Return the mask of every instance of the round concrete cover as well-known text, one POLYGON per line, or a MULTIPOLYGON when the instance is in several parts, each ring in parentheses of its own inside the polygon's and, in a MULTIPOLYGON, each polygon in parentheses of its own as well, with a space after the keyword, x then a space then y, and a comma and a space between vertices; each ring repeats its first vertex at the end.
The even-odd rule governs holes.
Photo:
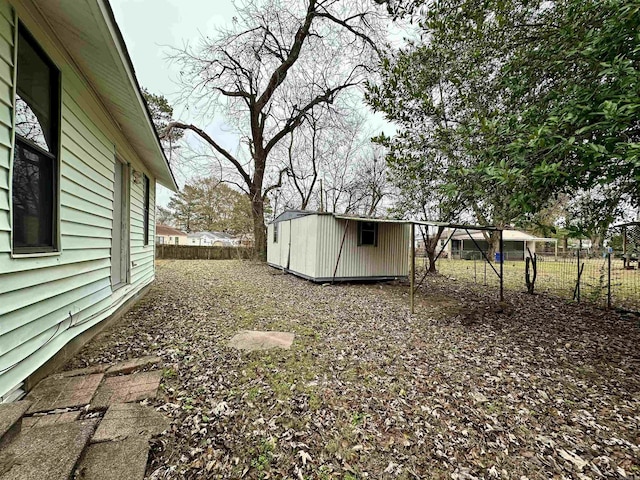
POLYGON ((272 348, 280 348, 289 349, 294 339, 294 334, 287 332, 265 331, 242 331, 234 336, 229 342, 229 346, 235 349, 252 351, 257 350, 264 350, 272 348))

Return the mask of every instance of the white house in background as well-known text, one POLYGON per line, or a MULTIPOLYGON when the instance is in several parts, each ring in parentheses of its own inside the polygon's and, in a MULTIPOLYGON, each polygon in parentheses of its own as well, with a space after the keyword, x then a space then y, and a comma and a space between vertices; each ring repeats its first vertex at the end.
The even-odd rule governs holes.
MULTIPOLYGON (((482 259, 482 254, 478 247, 486 254, 489 249, 489 243, 486 239, 485 235, 491 233, 477 230, 469 230, 469 232, 459 229, 454 232, 453 230, 446 230, 443 234, 440 241, 443 245, 450 236, 450 239, 446 246, 442 256, 452 259, 482 259)), ((536 251, 536 244, 540 242, 556 242, 555 239, 537 237, 519 230, 503 230, 504 252, 504 256, 505 260, 523 260, 529 255, 528 250, 533 255, 536 251)))
POLYGON ((360 280, 387 280, 409 277, 410 224, 405 221, 357 217, 327 213, 290 210, 280 214, 268 227, 267 238, 267 260, 269 265, 317 282, 360 280))
POLYGON ((63 362, 112 319, 120 315, 144 294, 154 279, 155 186, 157 182, 176 192, 177 186, 164 155, 134 73, 133 66, 107 0, 0 0, 0 402, 15 400, 41 378, 63 362))
POLYGON ((229 234, 222 232, 196 232, 188 234, 188 245, 207 246, 218 246, 231 247, 240 245, 240 240, 229 234))
POLYGON ((156 244, 161 245, 189 245, 188 236, 185 232, 166 225, 156 224, 156 244))

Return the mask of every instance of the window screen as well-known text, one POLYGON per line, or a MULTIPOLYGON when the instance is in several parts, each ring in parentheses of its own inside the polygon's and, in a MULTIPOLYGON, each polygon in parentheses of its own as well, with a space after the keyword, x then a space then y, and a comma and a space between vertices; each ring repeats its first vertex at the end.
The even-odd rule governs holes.
POLYGON ((273 236, 273 242, 276 243, 278 242, 278 223, 274 223, 273 236))
POLYGON ((17 253, 54 251, 56 247, 58 170, 59 118, 59 72, 56 68, 27 32, 20 26, 18 36, 17 67, 17 79, 15 105, 15 140, 12 187, 13 221, 13 248, 17 253))

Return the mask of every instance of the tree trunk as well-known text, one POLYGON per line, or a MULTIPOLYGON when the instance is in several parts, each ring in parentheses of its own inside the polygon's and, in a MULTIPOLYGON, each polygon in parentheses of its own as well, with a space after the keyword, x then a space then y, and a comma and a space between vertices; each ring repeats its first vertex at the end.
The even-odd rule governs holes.
POLYGON ((429 245, 425 247, 427 255, 429 262, 428 272, 431 273, 435 273, 437 272, 436 265, 436 255, 434 246, 430 245, 429 245))
MULTIPOLYGON (((492 231, 489 237, 489 247, 487 252, 487 256, 490 262, 495 260, 495 253, 499 251, 499 232, 495 231, 492 231)), ((500 253, 503 255, 503 252, 500 253)), ((504 261, 504 257, 502 260, 504 261)))
POLYGON ((427 235, 423 235, 423 239, 425 244, 425 249, 429 262, 428 273, 437 273, 436 262, 437 254, 440 252, 437 252, 438 248, 438 244, 444 230, 444 227, 439 227, 437 232, 432 238, 427 235))
POLYGON ((254 240, 255 256, 262 261, 266 260, 266 249, 267 245, 266 232, 264 218, 264 207, 263 200, 261 195, 254 195, 251 200, 254 229, 254 240))

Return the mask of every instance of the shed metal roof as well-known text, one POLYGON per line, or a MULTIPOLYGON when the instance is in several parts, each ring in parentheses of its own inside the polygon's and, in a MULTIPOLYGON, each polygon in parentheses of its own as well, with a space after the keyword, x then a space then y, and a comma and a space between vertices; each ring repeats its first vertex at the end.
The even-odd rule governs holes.
POLYGON ((284 221, 292 220, 293 219, 316 214, 321 214, 321 212, 301 210, 286 210, 276 217, 271 223, 278 223, 284 221))
POLYGON ((435 221, 425 221, 397 219, 371 217, 343 214, 302 210, 286 210, 275 218, 271 223, 276 223, 309 215, 331 215, 335 218, 345 220, 349 220, 361 222, 392 223, 411 224, 442 227, 456 229, 480 230, 489 231, 494 231, 505 230, 496 226, 487 226, 459 224, 435 221))

